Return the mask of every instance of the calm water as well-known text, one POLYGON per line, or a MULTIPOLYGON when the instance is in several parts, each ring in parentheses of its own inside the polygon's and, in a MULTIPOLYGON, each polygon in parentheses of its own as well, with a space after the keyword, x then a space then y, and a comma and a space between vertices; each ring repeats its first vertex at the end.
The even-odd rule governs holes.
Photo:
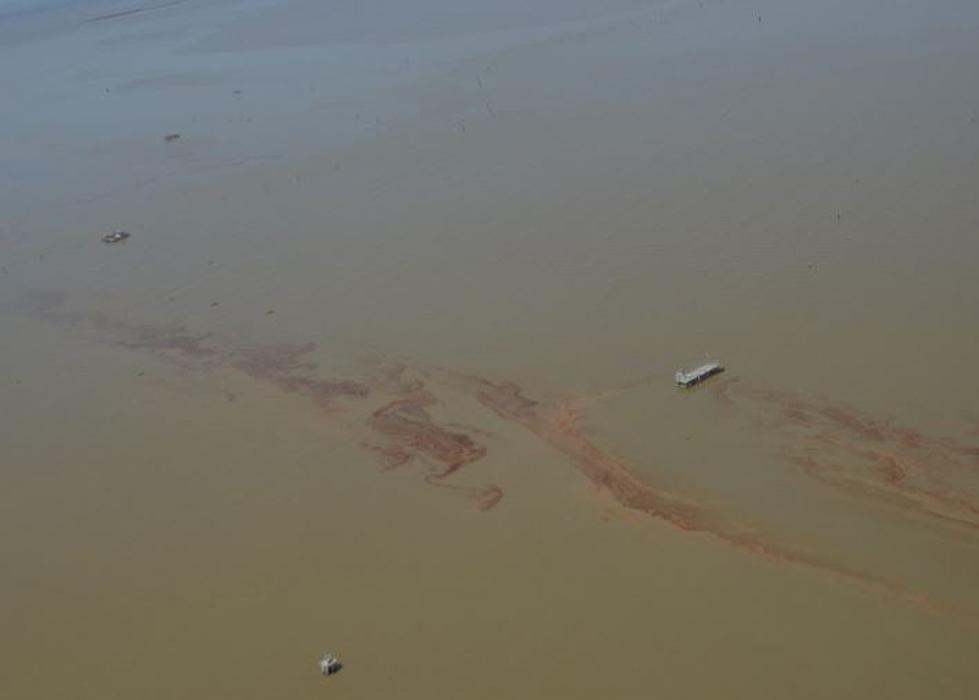
POLYGON ((970 2, 540 1, 536 2, 219 0, 196 2, 0 2, 0 412, 0 616, 3 698, 513 697, 544 698, 971 697, 979 677, 973 661, 979 638, 979 208, 979 7, 970 2), (676 392, 671 372, 710 355, 729 370, 694 392, 676 392), (327 681, 315 673, 318 655, 339 651, 346 669, 327 681), (116 228, 133 233, 124 245, 104 246, 98 236, 116 228))

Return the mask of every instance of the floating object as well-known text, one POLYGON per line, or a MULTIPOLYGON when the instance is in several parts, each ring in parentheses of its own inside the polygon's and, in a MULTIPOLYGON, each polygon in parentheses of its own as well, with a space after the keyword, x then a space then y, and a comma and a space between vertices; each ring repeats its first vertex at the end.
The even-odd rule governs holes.
POLYGON ((122 242, 130 238, 131 234, 124 231, 114 231, 104 234, 101 238, 101 242, 108 244, 114 244, 122 242))
POLYGON ((688 371, 678 371, 674 374, 677 385, 687 388, 691 387, 718 373, 725 370, 719 363, 709 363, 688 371))
POLYGON ((164 142, 172 142, 180 139, 181 135, 178 133, 169 133, 164 136, 164 142))
POLYGON ((331 675, 340 671, 343 666, 339 659, 334 655, 329 653, 322 656, 318 664, 319 669, 322 675, 327 676, 331 675))

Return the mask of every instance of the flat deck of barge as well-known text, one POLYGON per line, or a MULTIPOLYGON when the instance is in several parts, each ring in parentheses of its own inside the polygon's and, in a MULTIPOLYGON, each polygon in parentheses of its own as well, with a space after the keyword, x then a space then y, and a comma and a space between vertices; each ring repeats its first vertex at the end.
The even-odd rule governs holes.
POLYGON ((675 380, 678 385, 685 388, 691 387, 725 370, 719 363, 709 363, 688 371, 677 371, 675 374, 675 380))

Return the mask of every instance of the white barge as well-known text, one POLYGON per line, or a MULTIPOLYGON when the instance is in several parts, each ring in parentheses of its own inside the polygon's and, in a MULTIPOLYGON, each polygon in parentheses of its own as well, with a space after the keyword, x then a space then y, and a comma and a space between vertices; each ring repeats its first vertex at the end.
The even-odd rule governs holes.
POLYGON ((688 371, 677 371, 675 374, 675 380, 678 386, 689 388, 725 370, 720 364, 712 362, 688 371))

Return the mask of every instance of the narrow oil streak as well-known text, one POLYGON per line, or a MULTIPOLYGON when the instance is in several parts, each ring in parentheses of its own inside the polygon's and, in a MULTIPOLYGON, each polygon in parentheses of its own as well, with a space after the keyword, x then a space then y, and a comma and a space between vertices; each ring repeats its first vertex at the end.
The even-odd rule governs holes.
POLYGON ((165 9, 174 6, 182 4, 188 0, 171 0, 168 2, 164 2, 153 5, 149 5, 122 10, 91 17, 83 21, 86 23, 94 23, 123 18, 165 9))

